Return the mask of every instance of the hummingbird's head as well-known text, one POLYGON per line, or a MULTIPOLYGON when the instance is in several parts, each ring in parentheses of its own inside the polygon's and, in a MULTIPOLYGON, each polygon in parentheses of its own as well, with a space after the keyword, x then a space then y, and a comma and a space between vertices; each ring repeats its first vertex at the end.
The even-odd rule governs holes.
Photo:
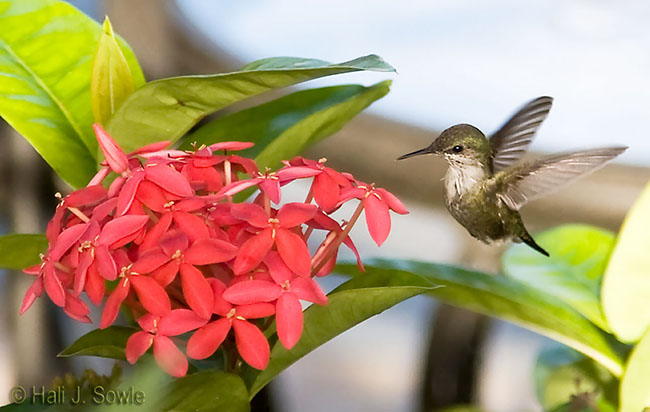
POLYGON ((488 165, 491 152, 489 141, 483 133, 475 127, 468 124, 460 124, 451 127, 443 131, 428 147, 400 156, 398 160, 404 159, 415 156, 427 154, 432 154, 444 156, 450 162, 458 163, 477 162, 488 165))

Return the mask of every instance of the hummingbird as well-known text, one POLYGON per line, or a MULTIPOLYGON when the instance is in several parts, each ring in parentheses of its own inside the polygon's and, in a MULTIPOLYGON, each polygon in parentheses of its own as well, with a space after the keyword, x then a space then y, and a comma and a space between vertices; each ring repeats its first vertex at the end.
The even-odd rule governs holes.
POLYGON ((397 161, 420 155, 436 155, 444 157, 449 165, 444 180, 444 195, 446 207, 450 213, 472 236, 485 243, 511 240, 515 242, 523 242, 538 252, 548 257, 548 252, 538 245, 526 229, 519 212, 524 205, 585 175, 596 170, 626 150, 625 146, 604 147, 552 155, 530 162, 517 162, 526 152, 537 130, 549 113, 553 99, 547 96, 542 96, 527 103, 493 134, 489 138, 477 128, 468 124, 457 124, 443 131, 428 147, 400 156, 397 161))

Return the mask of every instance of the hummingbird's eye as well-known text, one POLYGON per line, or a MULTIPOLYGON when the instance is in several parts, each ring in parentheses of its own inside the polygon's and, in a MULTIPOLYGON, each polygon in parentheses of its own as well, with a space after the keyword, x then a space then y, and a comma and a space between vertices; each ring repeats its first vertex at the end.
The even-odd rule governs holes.
POLYGON ((463 146, 459 145, 457 145, 453 147, 452 150, 455 153, 459 153, 463 151, 463 146))

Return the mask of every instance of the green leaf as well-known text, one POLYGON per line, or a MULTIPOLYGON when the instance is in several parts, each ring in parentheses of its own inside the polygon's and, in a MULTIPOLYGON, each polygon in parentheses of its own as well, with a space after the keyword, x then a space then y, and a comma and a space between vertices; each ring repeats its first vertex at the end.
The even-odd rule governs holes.
POLYGON ((250 411, 248 392, 242 379, 236 375, 219 371, 204 371, 175 380, 167 389, 168 394, 156 410, 170 411, 233 412, 245 412, 250 411))
MULTIPOLYGON (((91 126, 93 122, 90 93, 90 80, 92 60, 102 28, 94 21, 63 1, 45 0, 15 1, 0 1, 0 115, 30 142, 39 153, 62 178, 74 187, 83 187, 97 170, 96 159, 97 144, 91 126)), ((121 41, 121 46, 137 84, 143 83, 144 79, 133 54, 125 43, 121 41)))
MULTIPOLYGON (((611 347, 605 334, 573 309, 560 300, 553 296, 534 289, 514 279, 499 275, 490 275, 452 266, 418 261, 376 259, 365 265, 368 274, 380 273, 397 275, 407 273, 420 275, 443 287, 430 291, 431 295, 447 303, 491 316, 502 318, 547 336, 579 351, 597 361, 617 377, 622 374, 622 358, 611 347)), ((338 266, 337 273, 357 274, 354 265, 338 266)))
POLYGON ((624 342, 636 342, 650 326, 650 305, 648 304, 650 296, 650 254, 647 249, 650 242, 650 184, 648 184, 639 198, 628 213, 622 226, 603 279, 602 292, 602 303, 604 312, 610 328, 619 339, 624 342))
POLYGON ((46 251, 48 243, 44 234, 11 234, 10 235, 0 236, 0 268, 19 270, 40 263, 40 254, 46 251))
POLYGON ((558 297, 582 314, 602 329, 609 331, 600 304, 600 289, 602 277, 610 254, 614 246, 614 233, 589 225, 564 225, 544 232, 535 236, 537 242, 550 253, 550 257, 543 256, 524 244, 516 244, 510 247, 503 256, 502 263, 505 274, 536 289, 558 297))
POLYGON ((549 410, 557 407, 569 401, 572 395, 587 391, 595 393, 595 400, 612 405, 617 403, 618 393, 618 381, 605 369, 591 359, 563 345, 559 345, 543 351, 538 358, 535 368, 536 385, 539 400, 544 410, 549 410))
POLYGON ((94 56, 91 79, 91 97, 93 113, 95 122, 104 125, 122 103, 135 89, 135 83, 128 64, 113 32, 110 20, 106 16, 103 26, 103 31, 100 36, 96 52, 94 56))
POLYGON ((620 391, 620 407, 619 412, 635 412, 644 410, 644 408, 650 408, 650 329, 635 347, 630 356, 621 382, 620 391))
POLYGON ((176 141, 200 120, 204 117, 234 103, 273 89, 285 87, 312 79, 335 74, 364 70, 383 71, 395 71, 378 56, 371 55, 339 64, 331 64, 319 60, 279 57, 252 63, 236 72, 211 75, 184 76, 159 80, 147 83, 130 96, 113 116, 108 126, 108 132, 127 152, 150 143, 163 139, 176 141))
POLYGON ((282 160, 289 160, 301 152, 307 147, 338 131, 350 120, 372 103, 388 93, 391 81, 384 81, 369 87, 358 85, 346 85, 305 90, 296 92, 261 105, 222 117, 207 124, 188 136, 181 148, 190 149, 193 142, 207 145, 221 141, 234 140, 255 142, 255 146, 242 154, 254 158, 260 168, 268 167, 276 168, 282 160))
POLYGON ((272 347, 270 362, 265 370, 250 372, 244 377, 249 384, 251 398, 279 373, 304 356, 326 342, 363 321, 382 312, 400 302, 417 295, 431 290, 435 288, 433 284, 420 276, 408 273, 368 273, 352 279, 337 288, 328 295, 329 303, 325 306, 313 305, 304 311, 304 328, 302 336, 298 342, 291 350, 287 350, 279 341, 272 347))
POLYGON ((59 357, 84 356, 95 356, 116 359, 125 360, 125 349, 128 338, 134 333, 138 331, 138 329, 120 326, 111 326, 105 329, 96 329, 84 335, 57 355, 59 357))

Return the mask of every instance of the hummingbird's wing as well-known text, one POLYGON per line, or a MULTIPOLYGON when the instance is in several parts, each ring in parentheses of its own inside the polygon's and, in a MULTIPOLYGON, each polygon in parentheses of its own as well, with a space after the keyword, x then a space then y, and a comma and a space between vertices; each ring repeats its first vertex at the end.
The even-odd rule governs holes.
POLYGON ((496 132, 490 138, 490 142, 492 153, 492 168, 494 173, 506 168, 518 160, 526 151, 533 138, 536 131, 548 114, 551 108, 553 99, 544 95, 529 102, 514 115, 496 132))
POLYGON ((511 210, 518 210, 529 201, 547 194, 603 166, 607 162, 625 151, 628 147, 610 147, 593 149, 551 156, 532 163, 514 167, 503 171, 493 176, 490 180, 500 199, 504 201, 511 210))

